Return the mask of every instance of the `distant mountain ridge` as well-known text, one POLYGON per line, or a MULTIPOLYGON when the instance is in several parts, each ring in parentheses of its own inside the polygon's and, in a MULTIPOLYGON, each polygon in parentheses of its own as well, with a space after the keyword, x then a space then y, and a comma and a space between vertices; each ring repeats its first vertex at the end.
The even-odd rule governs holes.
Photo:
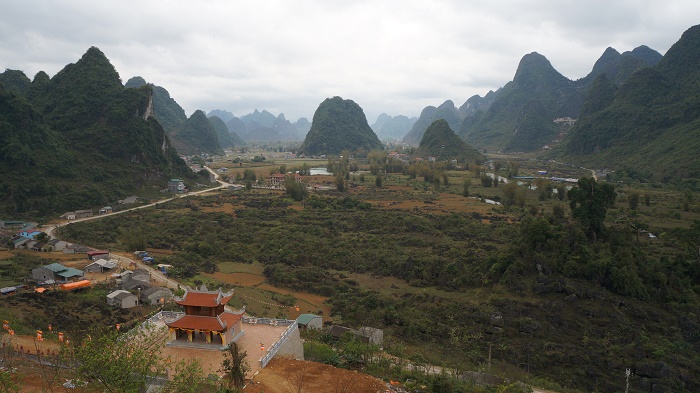
POLYGON ((251 113, 238 117, 234 116, 230 111, 216 109, 209 112, 208 117, 210 117, 220 114, 227 119, 221 118, 226 124, 230 132, 238 135, 240 140, 264 142, 283 141, 301 141, 311 126, 307 119, 302 117, 295 123, 288 121, 283 113, 276 117, 271 113, 266 110, 261 111, 256 109, 251 113))
POLYGON ((403 115, 399 115, 393 117, 385 113, 381 113, 378 117, 374 124, 370 126, 380 139, 402 139, 411 129, 413 125, 418 119, 416 118, 409 118, 403 115))
POLYGON ((513 80, 500 89, 497 95, 486 110, 475 110, 471 116, 467 114, 459 128, 459 136, 480 148, 509 152, 538 150, 554 141, 558 136, 557 127, 551 123, 558 118, 578 118, 586 99, 587 91, 599 75, 604 75, 615 84, 620 83, 641 69, 653 66, 662 57, 659 53, 645 46, 640 46, 632 51, 621 54, 609 47, 598 60, 589 75, 577 81, 570 80, 559 73, 545 57, 535 52, 526 55, 521 59, 513 80))

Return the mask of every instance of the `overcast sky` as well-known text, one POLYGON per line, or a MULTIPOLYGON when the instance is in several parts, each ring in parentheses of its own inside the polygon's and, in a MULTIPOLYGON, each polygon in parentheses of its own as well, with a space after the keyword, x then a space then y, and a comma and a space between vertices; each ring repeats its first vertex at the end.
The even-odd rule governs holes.
POLYGON ((644 44, 664 54, 686 29, 699 22, 700 1, 694 0, 605 0, 452 1, 264 0, 251 1, 115 0, 0 0, 0 68, 21 69, 31 78, 41 69, 52 76, 69 63, 75 63, 90 46, 100 47, 115 67, 124 82, 136 75, 165 88, 189 115, 196 110, 225 109, 240 117, 257 109, 284 114, 291 122, 305 115, 310 121, 318 104, 328 97, 337 96, 354 100, 363 108, 371 125, 379 114, 417 116, 426 105, 438 105, 450 98, 458 107, 471 96, 494 90, 511 81, 522 56, 533 51, 545 55, 556 69, 571 80, 585 76, 608 45, 622 52, 644 44))

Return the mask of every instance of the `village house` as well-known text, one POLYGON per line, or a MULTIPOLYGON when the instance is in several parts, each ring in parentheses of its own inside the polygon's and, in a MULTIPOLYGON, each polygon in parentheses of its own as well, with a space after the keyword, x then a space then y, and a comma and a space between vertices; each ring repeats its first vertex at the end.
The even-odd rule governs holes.
POLYGON ((109 259, 110 257, 110 253, 109 251, 99 250, 91 250, 86 253, 89 260, 94 261, 98 260, 99 259, 109 259))
POLYGON ((35 239, 39 234, 44 233, 40 231, 35 229, 28 229, 30 230, 26 230, 18 232, 17 235, 20 236, 31 239, 35 239))
POLYGON ((98 260, 89 264, 85 266, 84 271, 87 273, 101 273, 115 268, 119 263, 118 261, 113 259, 109 260, 102 259, 98 259, 98 260))
POLYGON ((187 189, 184 183, 181 179, 169 179, 168 184, 168 191, 171 193, 175 193, 177 194, 182 193, 186 193, 187 189))
POLYGON ((38 252, 45 252, 50 251, 50 246, 43 242, 37 241, 35 241, 29 248, 30 250, 38 252))
POLYGON ((118 306, 124 309, 134 307, 138 305, 138 297, 130 292, 125 290, 116 290, 106 295, 107 303, 109 305, 118 306))
POLYGON ((295 182, 299 184, 303 183, 303 177, 295 172, 291 172, 286 174, 278 174, 280 173, 273 174, 268 177, 268 181, 272 187, 279 188, 284 187, 284 184, 288 178, 293 178, 295 182))
POLYGON ((144 290, 140 294, 141 302, 145 304, 153 305, 162 304, 169 301, 173 296, 172 292, 169 288, 155 286, 144 290))
POLYGON ((323 325, 322 324, 322 317, 314 314, 301 314, 296 320, 300 329, 321 329, 323 325))
POLYGON ((32 269, 32 279, 36 281, 47 281, 51 280, 65 282, 72 279, 81 278, 84 276, 83 271, 72 268, 68 268, 58 263, 53 263, 51 264, 32 269))
POLYGON ((91 250, 89 247, 77 244, 68 244, 63 248, 63 253, 68 254, 81 254, 86 253, 91 250))
POLYGON ((141 290, 141 291, 149 289, 151 286, 151 279, 150 272, 145 269, 135 269, 130 274, 122 276, 122 289, 127 290, 141 290))
POLYGON ((60 216, 61 219, 68 220, 72 220, 76 219, 76 213, 74 212, 67 212, 60 216))
POLYGON ((244 309, 236 313, 225 310, 225 305, 233 297, 233 290, 224 293, 220 289, 216 291, 208 291, 204 285, 198 290, 187 290, 181 298, 175 297, 175 302, 184 308, 184 315, 166 323, 170 332, 170 341, 167 345, 182 343, 193 343, 208 344, 217 349, 224 348, 231 342, 235 341, 244 334, 241 319, 244 314, 244 309))
POLYGON ((275 173, 277 174, 273 174, 268 177, 268 181, 272 187, 279 188, 281 188, 286 180, 286 176, 283 174, 275 173))
POLYGON ((113 208, 110 206, 105 206, 99 210, 99 214, 101 215, 108 214, 113 212, 113 208))
POLYGON ((21 249, 27 242, 31 241, 31 239, 21 236, 15 236, 10 240, 13 244, 15 249, 21 249))
POLYGON ((93 214, 92 210, 76 210, 75 213, 75 218, 83 218, 92 217, 93 215, 93 214))
POLYGON ((53 239, 47 242, 47 244, 52 247, 51 248, 52 251, 63 251, 67 245, 67 242, 57 239, 53 239))

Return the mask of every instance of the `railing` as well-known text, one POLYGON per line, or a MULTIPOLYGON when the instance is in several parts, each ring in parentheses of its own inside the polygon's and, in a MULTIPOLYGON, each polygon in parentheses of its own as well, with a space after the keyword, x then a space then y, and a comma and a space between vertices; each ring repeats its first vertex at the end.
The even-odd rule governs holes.
POLYGON ((168 319, 172 320, 180 316, 185 314, 184 312, 166 311, 162 310, 152 316, 142 323, 139 327, 139 329, 148 328, 158 323, 168 319))
POLYGON ((296 320, 279 319, 267 318, 243 317, 242 320, 243 323, 254 324, 265 324, 273 326, 288 326, 296 323, 296 320))
POLYGON ((290 322, 289 326, 282 335, 270 348, 267 354, 260 358, 260 362, 261 368, 264 368, 274 357, 288 340, 292 334, 298 329, 298 325, 295 320, 283 320, 286 322, 290 322))

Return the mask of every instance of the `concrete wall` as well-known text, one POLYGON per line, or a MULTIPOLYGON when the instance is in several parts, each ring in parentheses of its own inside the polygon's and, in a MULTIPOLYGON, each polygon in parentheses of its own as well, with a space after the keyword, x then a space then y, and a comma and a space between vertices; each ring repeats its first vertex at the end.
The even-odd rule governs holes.
POLYGON ((295 329, 291 334, 286 342, 282 346, 279 351, 274 357, 280 357, 293 358, 299 360, 304 360, 303 345, 300 336, 299 329, 295 329))

